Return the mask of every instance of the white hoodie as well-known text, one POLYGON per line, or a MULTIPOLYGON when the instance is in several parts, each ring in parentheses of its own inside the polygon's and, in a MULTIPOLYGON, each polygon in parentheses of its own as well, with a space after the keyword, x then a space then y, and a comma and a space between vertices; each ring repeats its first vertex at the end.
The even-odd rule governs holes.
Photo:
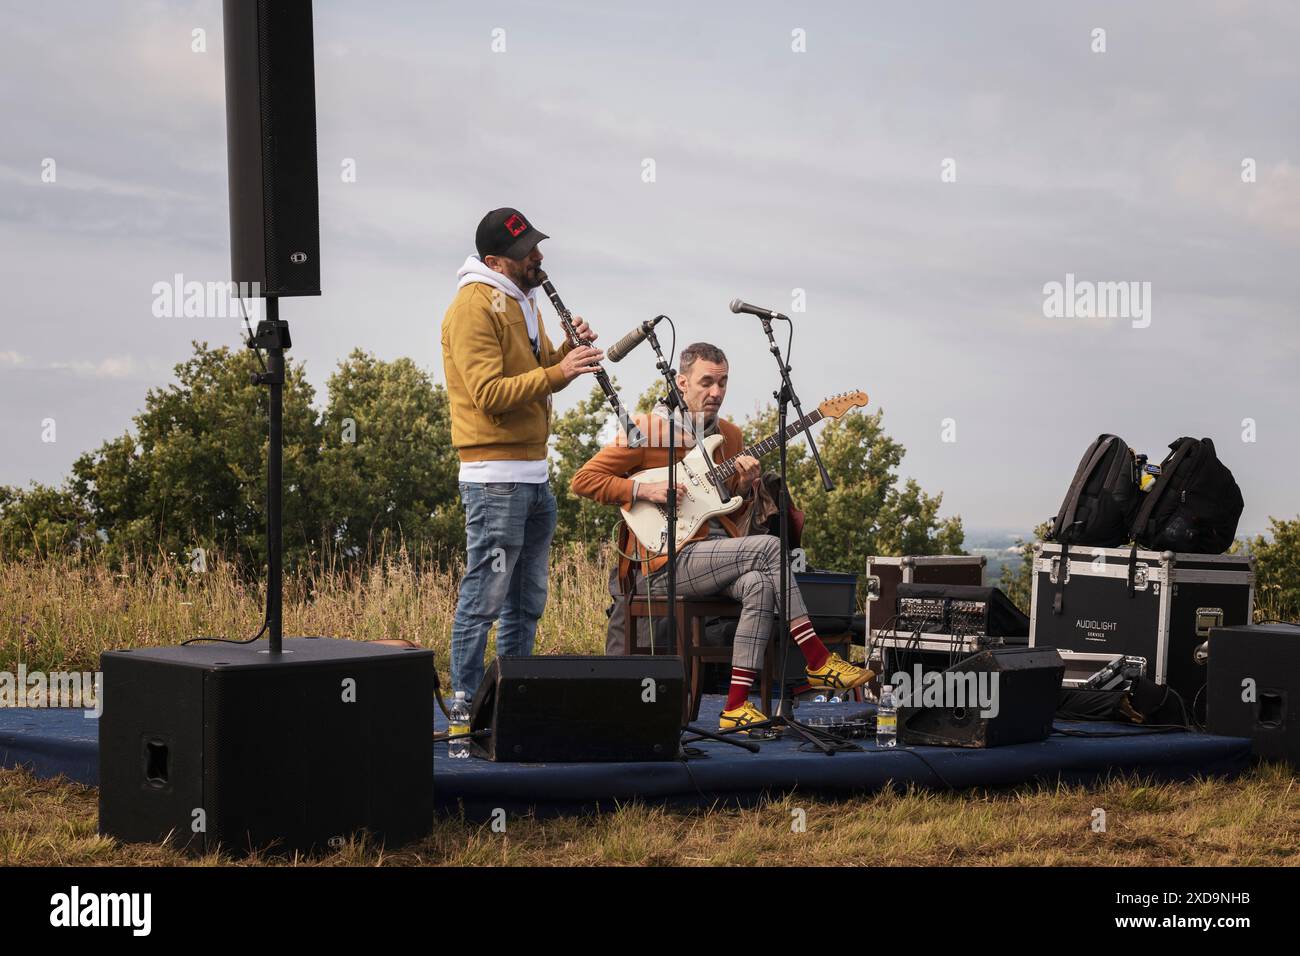
POLYGON ((528 335, 535 351, 539 348, 539 325, 536 301, 536 289, 525 295, 510 278, 487 267, 477 255, 470 255, 458 272, 458 289, 470 284, 479 283, 487 284, 503 292, 519 302, 525 318, 528 335))

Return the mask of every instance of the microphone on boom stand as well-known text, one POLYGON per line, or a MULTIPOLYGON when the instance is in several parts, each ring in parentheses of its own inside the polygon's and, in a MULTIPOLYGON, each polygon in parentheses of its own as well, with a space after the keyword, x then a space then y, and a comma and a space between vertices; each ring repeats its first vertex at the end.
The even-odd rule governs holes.
MULTIPOLYGON (((772 334, 772 320, 790 321, 788 317, 778 312, 749 304, 737 298, 732 300, 729 307, 732 312, 750 314, 760 318, 769 343, 769 350, 777 363, 781 384, 780 390, 773 393, 778 403, 778 437, 780 488, 778 499, 779 537, 781 541, 779 579, 773 616, 781 655, 779 695, 776 710, 769 719, 769 726, 790 728, 823 753, 829 755, 842 750, 861 750, 857 745, 835 735, 815 730, 794 719, 791 714, 793 703, 787 696, 786 665, 790 650, 788 595, 791 587, 788 519, 789 505, 787 443, 789 436, 787 429, 788 406, 793 405, 801 420, 804 416, 790 377, 791 368, 787 356, 782 354, 772 334)), ((829 491, 834 487, 823 464, 809 426, 804 429, 813 459, 820 471, 824 487, 829 491)))
POLYGON ((789 321, 789 317, 776 311, 752 305, 737 298, 731 301, 729 308, 734 313, 741 313, 753 315, 769 320, 789 321))
POLYGON ((606 350, 605 357, 612 362, 619 362, 630 352, 650 336, 654 328, 666 316, 660 315, 653 319, 642 322, 635 329, 618 340, 613 346, 606 350))

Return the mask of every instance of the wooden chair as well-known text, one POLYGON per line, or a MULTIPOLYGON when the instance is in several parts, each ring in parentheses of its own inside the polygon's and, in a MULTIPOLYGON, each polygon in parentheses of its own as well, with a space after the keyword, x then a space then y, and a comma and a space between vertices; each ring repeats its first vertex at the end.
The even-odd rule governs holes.
MULTIPOLYGON (((704 643, 704 621, 709 618, 740 618, 741 603, 722 595, 709 597, 676 597, 676 620, 677 646, 674 652, 682 657, 687 674, 688 690, 684 704, 684 722, 689 723, 698 719, 703 691, 703 662, 731 663, 732 645, 709 646, 704 643)), ((641 619, 664 619, 670 613, 667 596, 650 596, 640 590, 624 596, 628 603, 624 654, 640 653, 636 648, 637 622, 641 619)), ((774 674, 773 653, 766 653, 760 677, 760 692, 765 714, 770 704, 774 674)), ((655 637, 651 628, 651 644, 655 637)))

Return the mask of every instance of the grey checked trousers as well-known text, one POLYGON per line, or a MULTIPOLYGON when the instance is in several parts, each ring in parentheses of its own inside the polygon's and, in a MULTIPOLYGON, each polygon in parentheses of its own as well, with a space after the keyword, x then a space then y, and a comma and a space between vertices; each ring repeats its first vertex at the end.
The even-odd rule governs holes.
MULTIPOLYGON (((711 538, 684 545, 677 554, 677 592, 679 596, 702 597, 725 594, 741 602, 742 608, 735 635, 732 666, 756 671, 761 669, 773 626, 773 613, 780 572, 780 540, 772 535, 756 534, 737 538, 711 538)), ((788 620, 793 621, 808 613, 792 572, 787 607, 788 620)), ((667 567, 649 576, 651 593, 658 596, 667 592, 667 567)))

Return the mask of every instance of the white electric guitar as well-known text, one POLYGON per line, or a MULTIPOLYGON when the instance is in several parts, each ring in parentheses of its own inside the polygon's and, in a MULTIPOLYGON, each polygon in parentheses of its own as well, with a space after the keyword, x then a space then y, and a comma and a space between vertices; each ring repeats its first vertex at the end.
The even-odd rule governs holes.
MULTIPOLYGON (((711 457, 725 439, 721 434, 706 436, 700 445, 690 449, 677 464, 677 483, 685 488, 685 493, 678 496, 676 542, 683 543, 702 525, 714 517, 734 512, 745 503, 743 496, 724 496, 711 484, 705 453, 711 457)), ((621 510, 624 522, 644 548, 653 555, 666 554, 668 537, 667 505, 648 501, 638 501, 621 510)), ((817 410, 786 426, 786 436, 792 437, 822 419, 837 419, 850 409, 868 405, 868 395, 861 390, 834 396, 820 403, 817 410)), ((713 466, 719 482, 724 482, 736 472, 736 458, 747 456, 757 459, 778 447, 780 434, 776 433, 713 466)), ((664 466, 645 470, 630 476, 640 483, 667 482, 669 468, 664 466)))

